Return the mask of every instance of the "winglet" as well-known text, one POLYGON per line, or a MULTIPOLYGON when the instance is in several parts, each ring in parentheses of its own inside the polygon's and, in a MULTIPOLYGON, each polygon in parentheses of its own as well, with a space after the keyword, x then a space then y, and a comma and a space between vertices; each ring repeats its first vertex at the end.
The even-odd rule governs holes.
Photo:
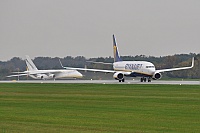
POLYGON ((114 34, 113 35, 113 50, 114 58, 114 62, 122 61, 122 59, 120 57, 117 46, 116 40, 114 34))
POLYGON ((194 56, 192 59, 192 63, 191 68, 195 67, 194 66, 194 56))

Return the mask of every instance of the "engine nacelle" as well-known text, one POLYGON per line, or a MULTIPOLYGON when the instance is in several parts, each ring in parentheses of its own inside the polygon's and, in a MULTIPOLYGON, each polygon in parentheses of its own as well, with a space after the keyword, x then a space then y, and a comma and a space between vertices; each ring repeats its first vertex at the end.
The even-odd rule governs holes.
POLYGON ((154 73, 153 77, 151 78, 155 80, 161 79, 162 76, 161 73, 154 73))
POLYGON ((49 78, 53 78, 54 79, 55 78, 55 74, 51 74, 50 73, 49 78))
POLYGON ((37 79, 44 79, 44 75, 40 74, 37 74, 36 78, 37 76, 37 79))
POLYGON ((120 80, 124 79, 124 74, 119 72, 118 72, 114 74, 113 77, 115 79, 120 80))

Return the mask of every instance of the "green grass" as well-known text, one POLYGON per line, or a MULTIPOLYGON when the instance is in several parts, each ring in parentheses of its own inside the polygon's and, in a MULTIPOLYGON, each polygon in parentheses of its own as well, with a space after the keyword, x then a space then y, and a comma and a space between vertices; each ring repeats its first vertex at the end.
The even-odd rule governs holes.
POLYGON ((33 133, 38 132, 45 133, 43 132, 54 133, 58 132, 85 133, 102 133, 100 132, 115 133, 117 132, 122 133, 135 132, 137 133, 146 132, 150 133, 155 132, 178 132, 182 133, 195 132, 200 132, 200 86, 196 85, 138 85, 130 84, 126 85, 120 84, 115 85, 101 84, 26 84, 14 83, 12 84, 0 84, 0 132, 5 133, 26 132, 33 133))

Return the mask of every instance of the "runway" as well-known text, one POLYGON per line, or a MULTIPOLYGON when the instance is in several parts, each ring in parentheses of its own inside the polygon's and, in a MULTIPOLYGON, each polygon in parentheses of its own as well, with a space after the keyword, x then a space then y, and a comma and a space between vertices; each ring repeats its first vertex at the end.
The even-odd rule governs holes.
POLYGON ((116 80, 54 80, 56 81, 52 80, 20 80, 18 81, 14 80, 12 81, 0 81, 0 83, 70 83, 74 84, 79 83, 86 83, 103 84, 169 84, 174 85, 172 84, 177 85, 200 85, 200 80, 198 81, 183 81, 185 80, 180 81, 176 81, 162 80, 154 80, 151 82, 141 82, 138 80, 127 80, 124 82, 119 82, 116 80))

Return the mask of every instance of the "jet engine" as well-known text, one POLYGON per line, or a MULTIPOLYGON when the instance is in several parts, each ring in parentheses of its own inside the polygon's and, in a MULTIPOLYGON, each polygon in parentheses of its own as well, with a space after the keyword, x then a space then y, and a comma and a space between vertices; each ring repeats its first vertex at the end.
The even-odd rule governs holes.
POLYGON ((162 76, 161 73, 154 73, 153 77, 152 78, 152 79, 157 80, 157 79, 161 79, 162 76))
POLYGON ((120 72, 116 72, 113 76, 114 79, 119 80, 123 80, 124 78, 124 74, 120 72))
POLYGON ((53 78, 54 79, 55 78, 55 74, 51 74, 50 73, 49 78, 53 78))
POLYGON ((41 74, 37 74, 36 78, 37 76, 37 79, 44 79, 44 76, 41 74))

